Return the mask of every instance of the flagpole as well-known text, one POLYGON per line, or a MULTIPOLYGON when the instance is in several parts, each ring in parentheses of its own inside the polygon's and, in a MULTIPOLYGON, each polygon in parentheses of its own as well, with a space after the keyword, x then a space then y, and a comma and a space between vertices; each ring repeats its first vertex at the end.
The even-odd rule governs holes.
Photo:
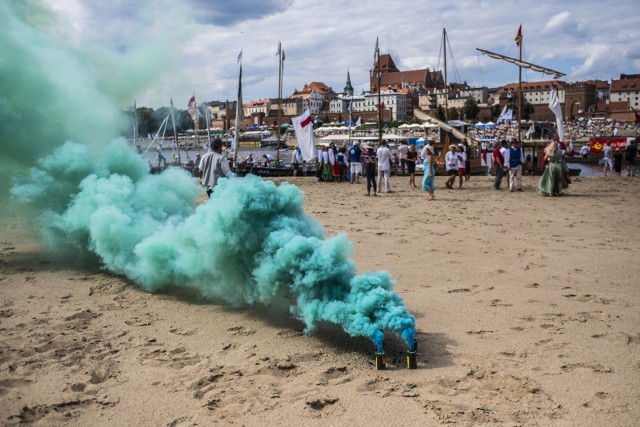
POLYGON ((240 123, 243 117, 242 86, 242 58, 240 57, 239 79, 238 88, 238 95, 236 105, 235 129, 234 134, 235 141, 234 146, 234 154, 233 165, 236 170, 238 169, 237 161, 239 146, 240 127, 240 123))
POLYGON ((349 118, 348 137, 348 144, 346 145, 350 146, 351 141, 352 123, 352 109, 353 93, 351 93, 349 107, 349 118))
POLYGON ((377 98, 378 110, 378 145, 381 146, 382 144, 382 119, 381 96, 381 71, 380 60, 379 41, 377 37, 376 42, 376 47, 375 54, 376 58, 377 88, 378 94, 377 98))
POLYGON ((178 158, 178 161, 181 162, 179 147, 177 135, 177 131, 175 119, 174 114, 174 109, 172 97, 170 100, 171 110, 172 126, 173 124, 174 139, 176 146, 178 158))
POLYGON ((282 50, 281 43, 280 41, 278 46, 279 62, 279 79, 278 94, 277 127, 277 134, 276 157, 276 167, 278 167, 280 162, 280 144, 281 132, 280 128, 281 122, 281 109, 282 87, 283 73, 283 69, 282 50))
MULTIPOLYGON (((518 93, 519 91, 518 102, 518 109, 517 120, 518 118, 517 129, 518 130, 517 137, 518 141, 521 141, 521 129, 522 107, 522 100, 523 96, 522 87, 522 66, 518 65, 519 73, 519 88, 518 93)), ((520 32, 519 51, 519 60, 522 61, 523 39, 522 35, 520 32)))
POLYGON ((134 119, 133 128, 133 144, 135 148, 137 145, 137 135, 138 131, 137 116, 137 101, 134 101, 133 110, 133 121, 134 119))
POLYGON ((444 68, 445 100, 445 123, 449 124, 448 123, 448 98, 447 67, 446 50, 447 52, 446 39, 446 28, 443 28, 443 50, 444 68))

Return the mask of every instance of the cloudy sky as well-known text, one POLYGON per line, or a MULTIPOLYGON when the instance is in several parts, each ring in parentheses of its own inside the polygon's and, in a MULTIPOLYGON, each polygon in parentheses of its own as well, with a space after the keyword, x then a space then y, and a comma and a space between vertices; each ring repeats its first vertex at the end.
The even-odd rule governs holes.
MULTIPOLYGON (((285 96, 309 82, 321 81, 339 91, 344 87, 348 69, 356 92, 369 89, 368 74, 372 64, 375 41, 379 36, 381 53, 390 53, 401 70, 424 68, 442 69, 441 48, 443 27, 447 30, 450 49, 447 54, 449 81, 465 81, 473 86, 497 86, 518 81, 517 67, 479 54, 477 47, 512 56, 519 55, 514 37, 520 24, 523 28, 525 60, 566 73, 565 81, 619 78, 621 73, 640 74, 640 2, 633 0, 592 1, 506 0, 499 1, 337 0, 312 1, 292 0, 138 0, 40 0, 56 17, 55 22, 61 25, 51 32, 80 51, 106 56, 123 64, 123 68, 137 74, 132 91, 139 104, 156 108, 167 104, 171 96, 180 109, 194 93, 199 101, 234 99, 237 93, 238 53, 243 49, 243 92, 245 101, 277 96, 278 74, 277 47, 280 40, 286 53, 283 92, 285 96), (145 79, 145 64, 154 70, 145 79)), ((523 70, 523 81, 548 80, 545 75, 523 70)), ((128 79, 124 71, 118 78, 128 79)))

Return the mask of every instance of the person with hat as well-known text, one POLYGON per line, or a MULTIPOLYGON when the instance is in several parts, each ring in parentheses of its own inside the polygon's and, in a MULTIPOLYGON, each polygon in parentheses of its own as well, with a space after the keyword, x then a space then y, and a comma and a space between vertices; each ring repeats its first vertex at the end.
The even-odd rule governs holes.
POLYGON ((515 191, 522 192, 522 167, 524 163, 524 154, 522 149, 519 145, 518 139, 514 138, 511 142, 511 146, 509 149, 509 188, 511 192, 515 191))
POLYGON ((349 152, 350 174, 350 182, 358 184, 359 182, 359 177, 362 173, 362 165, 361 160, 362 154, 362 150, 360 147, 360 141, 355 141, 353 145, 350 147, 349 152))

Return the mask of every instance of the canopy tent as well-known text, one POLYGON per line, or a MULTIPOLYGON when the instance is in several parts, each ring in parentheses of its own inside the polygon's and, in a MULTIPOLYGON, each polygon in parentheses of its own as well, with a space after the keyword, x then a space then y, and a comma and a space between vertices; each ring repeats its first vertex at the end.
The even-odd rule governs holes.
POLYGON ((398 129, 406 129, 410 128, 410 125, 405 123, 406 124, 403 124, 399 126, 398 125, 398 129))

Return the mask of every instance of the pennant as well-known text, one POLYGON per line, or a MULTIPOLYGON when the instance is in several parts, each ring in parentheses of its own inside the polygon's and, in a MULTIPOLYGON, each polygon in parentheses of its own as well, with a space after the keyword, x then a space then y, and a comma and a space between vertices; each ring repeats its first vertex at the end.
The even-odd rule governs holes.
POLYGON ((379 56, 379 39, 377 36, 376 41, 376 43, 374 53, 374 58, 376 61, 379 56))
POLYGON ((236 108, 235 127, 235 137, 232 141, 232 145, 231 148, 234 152, 234 157, 238 147, 239 149, 240 125, 243 119, 243 112, 242 89, 242 64, 240 64, 239 72, 238 89, 236 108))
POLYGON ((188 108, 192 108, 194 106, 196 99, 195 100, 195 95, 193 96, 189 99, 188 104, 187 103, 188 108))
POLYGON ((520 26, 514 40, 517 46, 520 47, 522 40, 522 25, 520 25, 520 26))
POLYGON ((241 50, 238 55, 237 59, 237 63, 240 63, 242 60, 243 50, 241 50))

